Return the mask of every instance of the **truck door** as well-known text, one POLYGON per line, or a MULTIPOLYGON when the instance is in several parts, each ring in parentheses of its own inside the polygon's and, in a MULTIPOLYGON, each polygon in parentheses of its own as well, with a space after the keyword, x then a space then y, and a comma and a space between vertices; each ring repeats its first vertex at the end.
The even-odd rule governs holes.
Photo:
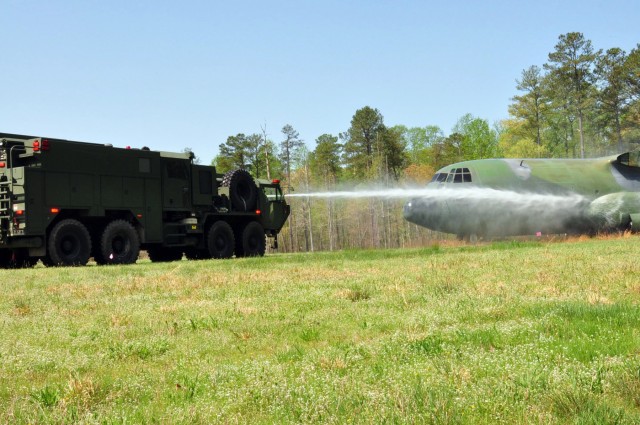
POLYGON ((190 198, 191 198, 190 189, 189 162, 188 160, 169 158, 162 158, 163 166, 162 177, 163 187, 162 191, 163 197, 163 206, 165 210, 189 210, 191 205, 190 198))
POLYGON ((215 169, 209 166, 194 165, 192 168, 192 199, 193 205, 203 206, 209 206, 212 204, 213 196, 218 194, 215 181, 215 169))
POLYGON ((261 185, 261 187, 268 200, 268 222, 263 223, 265 228, 279 231, 281 229, 290 213, 290 208, 286 203, 280 186, 276 185, 261 185))

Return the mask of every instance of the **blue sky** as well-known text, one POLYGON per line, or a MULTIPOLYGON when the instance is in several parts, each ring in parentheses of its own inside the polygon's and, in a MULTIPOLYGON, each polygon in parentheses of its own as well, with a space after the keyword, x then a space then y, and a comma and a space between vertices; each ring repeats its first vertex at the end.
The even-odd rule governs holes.
POLYGON ((282 141, 281 127, 291 123, 312 150, 317 137, 324 133, 337 134, 348 129, 355 110, 367 105, 380 109, 387 125, 440 126, 447 135, 458 119, 468 112, 491 123, 507 118, 510 98, 516 94, 515 81, 525 67, 544 64, 561 34, 579 30, 600 50, 618 46, 628 52, 640 42, 640 2, 627 0, 539 1, 436 2, 403 0, 243 1, 54 1, 0 0, 0 53, 0 132, 27 134, 174 151, 190 146, 204 163, 209 163, 229 135, 259 133, 266 123, 268 137, 277 142, 282 141))

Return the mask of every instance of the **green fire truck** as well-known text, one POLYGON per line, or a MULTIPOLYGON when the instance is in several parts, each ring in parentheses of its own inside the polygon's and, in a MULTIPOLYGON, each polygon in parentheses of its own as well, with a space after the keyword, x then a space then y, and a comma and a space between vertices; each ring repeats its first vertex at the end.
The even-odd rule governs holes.
POLYGON ((264 255, 268 238, 277 249, 277 236, 290 212, 278 180, 256 180, 247 171, 240 169, 223 174, 216 173, 215 167, 195 164, 193 153, 175 153, 154 151, 145 147, 137 149, 59 139, 0 133, 0 268, 31 267, 40 259, 47 266, 85 266, 91 257, 99 264, 127 264, 136 262, 141 249, 146 250, 151 261, 174 261, 185 256, 189 259, 225 258, 264 255))

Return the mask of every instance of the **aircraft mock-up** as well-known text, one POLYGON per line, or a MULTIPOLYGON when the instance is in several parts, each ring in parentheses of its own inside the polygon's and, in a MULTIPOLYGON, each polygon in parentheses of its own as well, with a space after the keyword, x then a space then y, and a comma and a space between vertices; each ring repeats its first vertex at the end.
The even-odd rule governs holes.
POLYGON ((407 202, 403 211, 405 220, 436 231, 455 234, 462 238, 495 237, 552 234, 593 234, 601 231, 640 230, 640 151, 632 151, 620 155, 593 159, 489 159, 460 162, 440 169, 428 184, 424 196, 416 197, 407 202))

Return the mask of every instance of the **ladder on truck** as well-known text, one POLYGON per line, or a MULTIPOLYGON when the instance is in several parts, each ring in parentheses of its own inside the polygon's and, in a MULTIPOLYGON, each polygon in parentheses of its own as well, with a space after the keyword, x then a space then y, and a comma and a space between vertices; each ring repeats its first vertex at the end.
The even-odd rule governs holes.
POLYGON ((11 218, 11 193, 10 182, 6 175, 0 177, 0 238, 4 239, 9 229, 9 225, 11 218))

